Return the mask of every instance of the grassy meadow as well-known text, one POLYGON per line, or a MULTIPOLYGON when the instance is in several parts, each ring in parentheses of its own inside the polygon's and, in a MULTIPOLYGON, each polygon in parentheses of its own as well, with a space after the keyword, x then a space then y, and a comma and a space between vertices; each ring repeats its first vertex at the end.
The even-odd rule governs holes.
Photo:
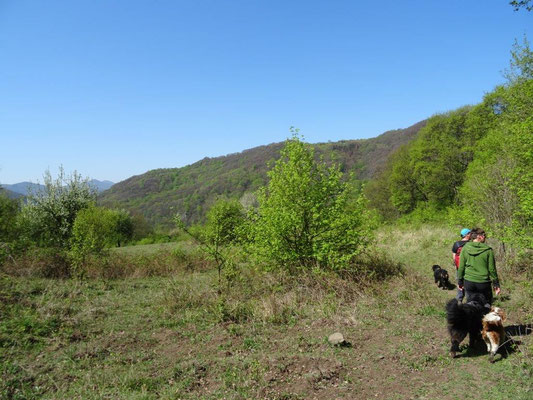
MULTIPOLYGON (((431 264, 441 264, 453 277, 451 247, 458 234, 447 228, 423 225, 417 228, 384 227, 379 230, 373 251, 383 252, 402 265, 402 274, 385 281, 358 281, 327 274, 294 277, 246 268, 224 290, 219 290, 217 268, 200 257, 191 244, 149 245, 113 250, 121 257, 130 257, 132 267, 115 274, 98 274, 85 280, 45 279, 0 275, 0 399, 349 399, 531 399, 533 395, 533 335, 514 336, 516 346, 509 346, 497 363, 490 364, 484 346, 479 349, 464 349, 461 357, 451 360, 448 355, 449 341, 446 329, 444 305, 456 292, 439 290, 433 282, 431 264), (341 347, 330 346, 327 339, 333 332, 341 332, 349 344, 341 347)), ((507 326, 522 326, 533 321, 533 283, 522 273, 499 263, 503 294, 495 302, 508 313, 507 326)))

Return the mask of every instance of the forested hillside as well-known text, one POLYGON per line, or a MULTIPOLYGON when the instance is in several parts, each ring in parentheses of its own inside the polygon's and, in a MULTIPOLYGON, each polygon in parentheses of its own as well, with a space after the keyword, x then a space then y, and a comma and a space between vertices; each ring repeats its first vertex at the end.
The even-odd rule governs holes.
POLYGON ((523 247, 532 248, 531 222, 533 218, 533 99, 533 54, 527 42, 521 46, 517 42, 513 48, 510 68, 506 72, 507 82, 488 93, 480 104, 461 108, 431 117, 420 131, 416 139, 398 150, 391 157, 385 169, 366 188, 366 193, 371 203, 385 218, 392 219, 409 214, 428 219, 447 216, 449 220, 469 226, 482 224, 504 243, 510 243, 523 247))
MULTIPOLYGON (((100 201, 104 205, 125 208, 133 212, 142 214, 153 224, 171 225, 171 216, 177 212, 183 215, 187 223, 199 222, 217 197, 223 196, 231 198, 253 201, 250 195, 267 182, 268 162, 278 159, 283 143, 268 144, 238 153, 214 158, 206 158, 184 168, 156 169, 116 184, 102 195, 100 201)), ((375 138, 360 140, 349 140, 315 145, 317 158, 321 156, 328 161, 332 159, 341 166, 342 172, 353 173, 356 180, 367 180, 381 170, 391 152, 412 140, 426 121, 422 121, 408 128, 389 131, 375 138)))
POLYGON ((9 198, 16 199, 22 197, 22 195, 20 194, 7 189, 1 186, 0 187, 0 196, 6 196, 9 198))

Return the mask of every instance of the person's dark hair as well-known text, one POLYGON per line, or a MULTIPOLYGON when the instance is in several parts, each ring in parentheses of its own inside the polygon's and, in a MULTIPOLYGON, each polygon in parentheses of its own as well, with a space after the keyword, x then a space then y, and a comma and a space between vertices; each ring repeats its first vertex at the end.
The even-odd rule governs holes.
POLYGON ((473 228, 471 231, 471 238, 472 240, 477 238, 479 236, 486 236, 486 234, 484 230, 480 228, 473 228))

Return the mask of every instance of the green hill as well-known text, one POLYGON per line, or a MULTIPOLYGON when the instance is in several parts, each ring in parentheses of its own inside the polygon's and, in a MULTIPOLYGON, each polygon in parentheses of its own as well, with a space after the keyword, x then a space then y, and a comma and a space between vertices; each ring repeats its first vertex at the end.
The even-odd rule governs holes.
POLYGON ((25 196, 21 194, 13 191, 12 191, 1 186, 0 187, 0 196, 6 196, 9 198, 13 199, 17 199, 25 196))
MULTIPOLYGON (((142 214, 153 224, 167 226, 171 224, 171 216, 178 212, 183 215, 185 220, 189 223, 201 221, 207 209, 220 195, 239 199, 247 193, 252 193, 267 182, 266 174, 269 162, 278 158, 283 143, 273 143, 229 155, 213 158, 205 158, 193 164, 181 168, 159 169, 149 171, 141 175, 131 177, 115 185, 100 196, 101 205, 125 208, 133 212, 142 214)), ((375 138, 314 144, 317 156, 323 156, 327 160, 335 159, 336 163, 340 164, 344 172, 353 173, 356 179, 367 180, 382 168, 390 153, 402 145, 412 140, 426 121, 422 121, 408 128, 388 131, 375 138)))

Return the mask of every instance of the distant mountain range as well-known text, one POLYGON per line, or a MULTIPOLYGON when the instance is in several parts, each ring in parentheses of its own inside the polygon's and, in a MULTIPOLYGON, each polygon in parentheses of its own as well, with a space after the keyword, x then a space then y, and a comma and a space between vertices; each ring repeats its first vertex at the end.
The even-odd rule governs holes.
MULTIPOLYGON (((99 196, 100 204, 111 207, 124 208, 134 213, 142 214, 151 223, 165 227, 172 227, 172 216, 179 212, 188 224, 202 221, 206 212, 218 197, 244 199, 267 183, 267 174, 270 162, 279 158, 279 152, 285 143, 275 143, 254 148, 242 152, 214 158, 205 158, 193 164, 180 168, 158 169, 149 171, 141 175, 131 177, 114 185, 99 196)), ((422 121, 408 128, 388 131, 375 138, 313 144, 317 157, 322 156, 327 163, 335 161, 345 173, 353 173, 355 179, 362 181, 369 180, 383 168, 390 154, 398 148, 414 139, 426 122, 422 121)))
MULTIPOLYGON (((30 182, 19 182, 21 183, 9 184, 0 184, 1 187, 7 191, 8 197, 15 198, 20 197, 27 196, 30 191, 37 192, 45 188, 43 185, 30 182)), ((96 189, 97 192, 100 193, 112 187, 115 184, 112 182, 107 180, 101 181, 93 179, 89 181, 89 185, 96 189)))

